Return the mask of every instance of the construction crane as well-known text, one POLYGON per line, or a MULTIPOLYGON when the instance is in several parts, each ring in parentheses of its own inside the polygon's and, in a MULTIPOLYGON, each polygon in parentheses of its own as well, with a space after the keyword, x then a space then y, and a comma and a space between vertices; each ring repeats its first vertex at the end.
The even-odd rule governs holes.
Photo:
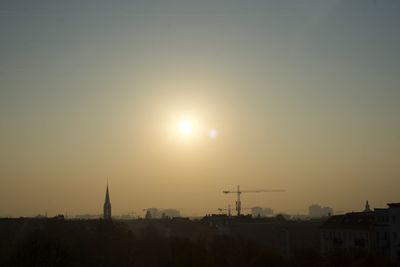
POLYGON ((227 211, 228 213, 229 218, 231 215, 231 208, 229 204, 227 209, 225 208, 218 208, 218 211, 222 213, 222 212, 227 211))
POLYGON ((229 194, 232 193, 237 194, 237 198, 236 205, 237 216, 240 216, 241 214, 241 202, 240 197, 242 193, 266 193, 281 192, 285 192, 285 190, 278 189, 270 190, 240 190, 240 186, 238 184, 237 186, 237 190, 235 191, 230 191, 226 190, 222 192, 225 194, 229 194))

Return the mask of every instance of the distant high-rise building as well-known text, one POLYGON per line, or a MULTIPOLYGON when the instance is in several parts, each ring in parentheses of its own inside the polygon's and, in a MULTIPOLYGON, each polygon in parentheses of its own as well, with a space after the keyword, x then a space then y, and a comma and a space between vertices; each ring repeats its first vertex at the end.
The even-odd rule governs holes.
POLYGON ((256 217, 254 218, 261 217, 265 217, 272 216, 274 213, 272 209, 268 208, 256 207, 252 207, 254 208, 251 208, 252 217, 256 217))
POLYGON ((263 209, 260 207, 253 207, 252 209, 251 207, 251 212, 253 217, 257 218, 258 217, 263 217, 263 209))
POLYGON ((103 209, 103 218, 106 220, 110 220, 111 218, 111 204, 109 194, 108 184, 107 182, 107 187, 106 192, 105 201, 103 209))
POLYGON ((321 217, 321 206, 317 204, 312 204, 314 205, 309 206, 309 217, 312 218, 317 218, 321 217))
POLYGON ((333 209, 329 207, 322 207, 321 210, 321 217, 329 217, 329 216, 333 215, 333 209))
POLYGON ((309 217, 311 218, 315 218, 328 217, 332 215, 333 213, 333 209, 329 207, 321 207, 321 206, 317 204, 312 204, 314 205, 309 206, 309 217))
POLYGON ((181 216, 180 213, 180 211, 175 209, 163 209, 159 212, 161 213, 161 218, 176 218, 181 216))
POLYGON ((150 219, 171 218, 181 217, 180 212, 181 211, 174 209, 162 209, 160 210, 156 208, 149 208, 144 210, 146 210, 146 213, 145 218, 150 219))
POLYGON ((150 218, 157 219, 155 218, 160 218, 161 215, 158 209, 156 208, 149 208, 147 209, 146 210, 146 217, 148 212, 149 216, 150 214, 150 218))

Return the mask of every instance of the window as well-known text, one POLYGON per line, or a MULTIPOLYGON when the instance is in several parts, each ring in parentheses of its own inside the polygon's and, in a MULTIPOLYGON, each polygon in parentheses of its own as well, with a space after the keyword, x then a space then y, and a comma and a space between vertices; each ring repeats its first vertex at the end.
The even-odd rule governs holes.
POLYGON ((397 240, 397 232, 393 232, 393 240, 397 240))

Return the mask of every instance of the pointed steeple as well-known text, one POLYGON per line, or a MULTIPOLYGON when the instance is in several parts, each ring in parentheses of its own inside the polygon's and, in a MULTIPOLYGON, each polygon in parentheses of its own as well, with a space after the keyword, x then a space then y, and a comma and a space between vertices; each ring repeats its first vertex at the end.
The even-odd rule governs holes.
POLYGON ((111 205, 109 193, 108 182, 107 180, 107 184, 105 200, 103 208, 103 218, 106 220, 110 220, 111 218, 111 205))
POLYGON ((108 187, 108 183, 107 181, 106 194, 105 199, 105 203, 110 203, 109 191, 108 187))

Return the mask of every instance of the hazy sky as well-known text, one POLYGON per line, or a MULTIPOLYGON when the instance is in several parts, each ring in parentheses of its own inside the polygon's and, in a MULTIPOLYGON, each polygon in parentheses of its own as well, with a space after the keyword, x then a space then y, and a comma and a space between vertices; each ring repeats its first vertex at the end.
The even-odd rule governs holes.
POLYGON ((306 213, 309 205, 315 203, 332 207, 337 211, 359 211, 367 198, 372 207, 384 207, 387 202, 400 202, 400 1, 382 0, 292 0, 224 0, 58 1, 12 1, 0 2, 0 216, 33 215, 47 211, 51 215, 60 213, 77 214, 102 212, 106 182, 108 176, 113 213, 142 212, 143 207, 178 208, 185 214, 206 214, 235 203, 235 195, 223 195, 221 190, 234 189, 238 183, 245 189, 284 188, 286 193, 243 194, 243 207, 262 206, 289 213, 306 213), (189 117, 194 125, 193 134, 184 138, 177 131, 177 124, 182 117, 189 117), (208 139, 207 130, 217 128, 218 138, 208 139))

